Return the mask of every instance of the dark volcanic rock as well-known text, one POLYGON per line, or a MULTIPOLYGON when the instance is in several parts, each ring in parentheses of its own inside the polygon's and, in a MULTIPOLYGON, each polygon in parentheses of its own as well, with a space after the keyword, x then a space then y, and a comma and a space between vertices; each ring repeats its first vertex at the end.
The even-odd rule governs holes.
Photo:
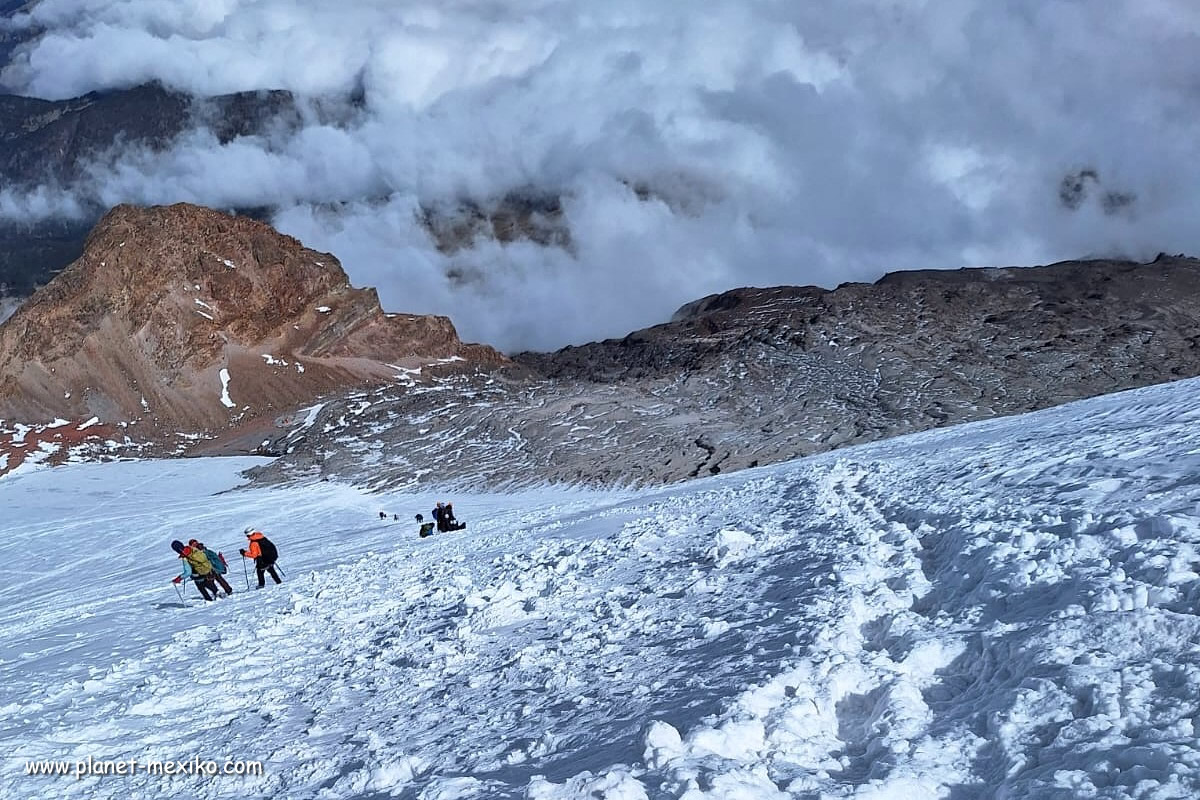
POLYGON ((1093 385, 1083 396, 1128 388, 1193 373, 1197 335, 1196 315, 1200 308, 1200 261, 1183 257, 1161 257, 1149 264, 1103 260, 1068 262, 1044 267, 937 270, 889 273, 874 284, 846 284, 832 291, 808 286, 734 290, 689 303, 676 312, 671 322, 615 339, 543 354, 523 352, 516 360, 550 377, 609 382, 704 368, 734 352, 747 352, 764 345, 821 354, 840 363, 867 366, 889 380, 908 383, 910 375, 943 371, 971 373, 960 377, 982 398, 990 384, 1010 394, 1044 378, 1052 385, 1093 385))
POLYGON ((129 89, 93 93, 59 102, 11 95, 0 95, 0 171, 8 188, 14 185, 34 187, 50 183, 67 185, 82 177, 84 167, 118 144, 162 148, 183 131, 202 123, 223 141, 261 131, 276 120, 298 121, 291 94, 281 91, 245 92, 195 102, 188 96, 153 83, 129 89))
POLYGON ((87 234, 91 228, 91 223, 66 219, 49 219, 30 223, 0 220, 0 295, 26 299, 36 287, 45 283, 56 273, 81 255, 87 234))
POLYGON ((187 116, 188 102, 186 97, 153 84, 134 89, 92 94, 64 101, 50 101, 10 95, 0 96, 0 171, 8 183, 33 187, 49 183, 64 184, 79 178, 84 163, 110 147, 121 137, 128 143, 159 147, 181 131, 187 116))

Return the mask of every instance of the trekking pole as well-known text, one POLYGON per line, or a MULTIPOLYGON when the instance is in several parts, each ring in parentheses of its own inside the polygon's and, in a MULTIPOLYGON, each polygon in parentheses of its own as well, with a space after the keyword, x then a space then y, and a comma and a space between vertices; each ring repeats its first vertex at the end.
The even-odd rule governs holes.
POLYGON ((172 582, 172 584, 176 590, 180 600, 181 604, 186 605, 181 591, 178 584, 172 582))
POLYGON ((286 573, 277 561, 274 565, 282 577, 286 577, 286 573))
POLYGON ((244 555, 243 557, 243 562, 244 574, 246 586, 246 590, 249 591, 250 587, 248 576, 248 569, 244 555))

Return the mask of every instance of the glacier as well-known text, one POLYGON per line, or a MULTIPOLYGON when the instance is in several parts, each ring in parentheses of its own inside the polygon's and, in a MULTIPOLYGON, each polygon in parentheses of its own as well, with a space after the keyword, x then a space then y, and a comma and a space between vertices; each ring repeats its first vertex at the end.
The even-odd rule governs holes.
POLYGON ((504 493, 372 492, 333 480, 255 489, 240 474, 262 458, 150 460, 26 468, 0 480, 0 751, 0 795, 9 798, 496 798, 872 798, 1192 798, 1200 795, 1200 381, 1187 380, 1020 415, 922 433, 658 489, 537 488, 504 493), (31 763, 91 760, 258 761, 261 775, 31 775, 31 763), (172 540, 194 537, 229 557, 234 595, 211 603, 174 592, 172 540), (280 547, 285 583, 249 591, 236 555, 245 525, 257 526, 280 547), (469 528, 420 540, 412 517, 449 498, 469 528))

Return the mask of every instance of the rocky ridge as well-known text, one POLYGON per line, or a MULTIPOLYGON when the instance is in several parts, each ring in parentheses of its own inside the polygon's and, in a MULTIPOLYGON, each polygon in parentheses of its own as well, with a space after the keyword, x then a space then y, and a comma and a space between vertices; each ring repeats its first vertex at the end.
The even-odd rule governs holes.
POLYGON ((107 214, 89 236, 83 256, 41 289, 0 327, 0 418, 28 423, 97 418, 106 425, 135 426, 139 440, 166 442, 178 436, 207 438, 254 420, 285 413, 320 396, 355 386, 384 382, 432 363, 499 366, 507 361, 491 348, 462 343, 446 317, 383 313, 374 290, 352 288, 336 257, 315 251, 257 221, 184 204, 150 208, 119 206, 107 214))
POLYGON ((447 318, 384 313, 373 290, 352 288, 333 255, 317 252, 253 219, 182 204, 148 209, 122 206, 111 211, 90 235, 83 255, 0 326, 0 454, 58 448, 67 458, 86 459, 126 452, 169 454, 268 452, 282 457, 256 474, 262 482, 332 477, 383 488, 447 485, 495 486, 545 482, 660 484, 773 462, 908 432, 1042 408, 1071 400, 1200 374, 1200 261, 1165 255, 1148 264, 1097 259, 1040 267, 891 273, 874 284, 736 289, 687 304, 668 322, 615 339, 508 359, 486 346, 463 344, 447 318))
POLYGON ((910 432, 1043 408, 1077 399, 1200 374, 1200 260, 1162 256, 1148 264, 1100 259, 1040 267, 891 273, 874 284, 847 284, 830 291, 814 287, 745 288, 707 297, 682 307, 670 322, 614 339, 546 354, 524 353, 513 358, 536 378, 507 375, 410 376, 405 384, 358 392, 325 405, 271 443, 284 456, 258 472, 260 481, 331 477, 389 489, 435 484, 494 486, 549 481, 658 484, 758 465, 910 432))

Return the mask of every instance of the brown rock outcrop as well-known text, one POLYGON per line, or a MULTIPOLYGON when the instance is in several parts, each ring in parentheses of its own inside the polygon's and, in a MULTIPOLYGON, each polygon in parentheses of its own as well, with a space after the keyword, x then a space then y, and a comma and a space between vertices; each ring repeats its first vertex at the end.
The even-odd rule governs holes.
POLYGON ((57 417, 139 425, 145 437, 218 431, 256 417, 292 409, 330 391, 393 380, 401 368, 453 358, 490 366, 505 362, 492 348, 461 343, 449 318, 382 312, 375 290, 352 288, 336 257, 311 250, 261 222, 186 204, 164 207, 117 206, 104 217, 88 237, 84 254, 31 298, 0 329, 0 417, 35 423, 57 417))

